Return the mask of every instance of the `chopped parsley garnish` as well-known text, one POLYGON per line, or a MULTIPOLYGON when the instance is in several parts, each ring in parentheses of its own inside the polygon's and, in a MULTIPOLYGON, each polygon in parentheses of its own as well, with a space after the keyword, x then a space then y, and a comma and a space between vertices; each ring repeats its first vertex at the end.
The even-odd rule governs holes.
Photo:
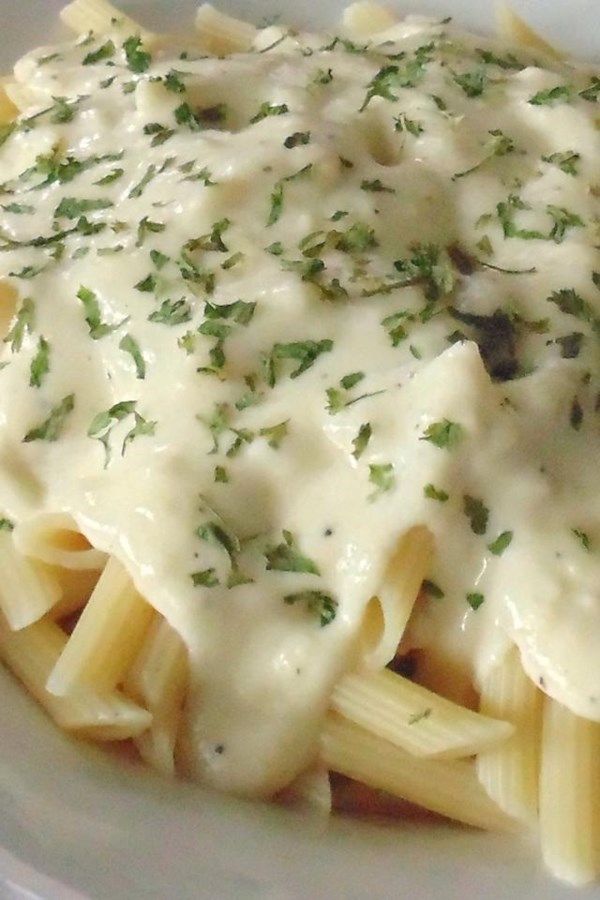
POLYGON ((152 122, 145 125, 143 129, 144 134, 153 136, 149 146, 156 147, 163 144, 175 134, 175 130, 168 127, 158 122, 152 122))
POLYGON ((177 326, 190 320, 192 316, 192 312, 189 303, 183 298, 176 301, 167 299, 162 302, 158 310, 156 310, 148 316, 148 321, 164 324, 171 326, 177 326))
POLYGON ((468 603, 472 610, 476 611, 484 603, 485 599, 484 595, 479 592, 470 592, 472 593, 467 593, 466 598, 468 603))
POLYGON ((496 209, 498 218, 502 226, 505 238, 518 238, 527 240, 536 239, 546 239, 546 235, 539 231, 535 230, 518 228, 514 221, 514 216, 516 211, 530 209, 530 206, 520 199, 517 195, 511 194, 506 201, 498 203, 496 209))
POLYGON ((366 449, 371 438, 372 434, 372 428, 370 423, 363 423, 360 427, 356 436, 352 441, 353 450, 352 454, 357 461, 360 458, 366 449))
POLYGON ((9 519, 5 517, 0 517, 0 531, 5 531, 12 532, 14 529, 14 523, 9 519))
POLYGON ((140 197, 149 183, 156 177, 157 171, 155 164, 150 164, 148 167, 143 177, 130 191, 128 195, 128 198, 132 199, 140 197))
POLYGON ((503 554, 512 541, 513 535, 513 531, 504 531, 493 541, 488 546, 488 548, 493 555, 499 556, 503 554))
POLYGON ((95 211, 108 208, 114 205, 111 201, 105 198, 89 199, 82 199, 70 197, 64 197, 54 211, 54 216, 58 218, 62 217, 70 219, 76 219, 88 212, 95 211))
POLYGON ((590 323, 595 331, 600 333, 600 317, 596 317, 594 308, 590 303, 583 298, 572 288, 564 288, 552 293, 546 300, 556 305, 564 314, 571 315, 579 319, 590 323))
POLYGON ((421 711, 414 713, 409 716, 407 721, 408 725, 414 725, 430 717, 432 713, 432 708, 426 708, 421 711))
POLYGON ((470 522, 471 529, 475 535, 482 535, 486 533, 489 516, 489 510, 480 499, 467 495, 463 495, 463 510, 470 522))
POLYGON ((291 605, 298 603, 305 604, 309 612, 314 614, 319 617, 321 627, 328 625, 335 619, 338 605, 337 601, 330 595, 321 591, 315 590, 305 590, 296 593, 284 596, 284 603, 291 605))
POLYGON ((320 575, 320 572, 316 564, 312 560, 301 553, 298 548, 291 532, 283 530, 283 541, 277 545, 266 549, 264 554, 267 561, 266 570, 272 570, 288 572, 296 572, 320 575))
POLYGON ((420 121, 411 119, 404 113, 400 113, 400 115, 395 118, 395 130, 399 132, 405 132, 409 133, 415 137, 419 137, 424 131, 424 127, 420 121))
POLYGON ((417 49, 413 59, 409 59, 400 66, 395 64, 387 65, 381 68, 368 85, 365 98, 359 112, 364 111, 374 97, 380 97, 387 100, 394 101, 399 100, 398 95, 393 92, 399 88, 415 88, 424 77, 426 68, 425 64, 429 60, 428 54, 431 44, 417 49))
POLYGON ((464 436, 464 428, 460 424, 446 419, 444 419, 429 425, 420 439, 430 442, 439 448, 451 450, 459 444, 464 436))
POLYGON ((318 341, 310 340, 287 343, 276 343, 268 355, 264 359, 265 372, 267 384, 272 388, 280 375, 281 361, 286 360, 293 360, 299 363, 290 374, 290 378, 296 378, 311 367, 320 355, 333 350, 333 341, 329 339, 325 339, 318 341))
POLYGON ((569 359, 578 358, 584 339, 584 334, 581 332, 573 332, 573 333, 556 338, 553 342, 560 346, 561 358, 569 359))
POLYGON ((461 74, 454 73, 453 78, 456 83, 470 99, 481 96, 488 82, 488 77, 483 67, 475 70, 461 74))
POLYGON ((124 173, 124 169, 118 167, 114 167, 109 173, 93 183, 99 186, 104 186, 112 183, 122 177, 124 173))
MULTIPOLYGON (((138 225, 136 247, 142 247, 148 234, 159 233, 163 232, 167 226, 164 223, 150 220, 146 214, 140 221, 138 225)), ((151 258, 152 254, 158 251, 151 251, 151 258)))
POLYGON ((50 367, 49 364, 50 346, 47 340, 42 336, 40 336, 36 353, 31 362, 30 369, 30 379, 29 384, 33 387, 40 387, 45 376, 48 372, 50 367))
POLYGON ((214 479, 215 483, 229 483, 229 477, 226 468, 220 465, 216 465, 214 471, 214 479))
POLYGON ((571 528, 571 533, 575 536, 582 546, 586 551, 590 551, 591 547, 591 542, 588 534, 584 531, 578 528, 571 528))
POLYGON ((296 172, 282 178, 276 183, 270 197, 270 209, 267 221, 267 226, 270 226, 279 220, 283 211, 284 191, 285 184, 299 179, 309 174, 312 170, 312 163, 309 163, 296 172))
POLYGON ((130 334, 124 335, 119 344, 119 348, 125 352, 131 355, 136 369, 136 377, 139 379, 144 379, 146 372, 145 360, 137 342, 130 334))
POLYGON ((578 398, 576 397, 572 400, 569 417, 569 424, 574 430, 579 431, 583 422, 584 415, 583 410, 578 398))
POLYGON ((428 499, 432 499, 441 502, 446 502, 449 498, 449 494, 445 491, 436 487, 430 483, 424 487, 424 494, 428 499))
POLYGON ((556 166, 565 173, 576 177, 579 174, 578 165, 581 158, 580 154, 571 150, 557 152, 547 155, 542 155, 542 160, 556 166))
POLYGON ((557 85, 552 88, 539 91, 530 98, 528 102, 532 105, 553 105, 559 102, 565 102, 571 99, 573 91, 570 85, 557 85))
POLYGON ((278 104, 271 104, 268 102, 263 102, 260 106, 258 112, 250 119, 250 123, 254 124, 268 117, 283 115, 289 113, 289 108, 286 103, 278 104))
POLYGON ((29 430, 23 439, 24 443, 40 440, 51 442, 56 441, 60 436, 64 428, 68 415, 73 411, 75 404, 75 394, 69 394, 62 399, 57 405, 53 407, 48 417, 39 425, 29 430))
POLYGON ((10 343, 12 352, 17 352, 21 349, 25 335, 32 332, 34 323, 35 310, 34 301, 30 298, 25 298, 15 316, 12 326, 4 339, 4 343, 10 343))
POLYGON ((267 426, 260 429, 258 433, 261 437, 267 438, 267 442, 270 447, 275 450, 280 447, 281 443, 288 433, 288 429, 289 419, 272 426, 267 426))
POLYGON ((395 487, 396 481, 393 463, 384 463, 382 464, 369 464, 369 481, 375 486, 376 490, 367 498, 372 501, 382 494, 391 490, 395 487))
POLYGON ((129 69, 135 73, 144 73, 149 67, 151 62, 151 58, 150 54, 142 49, 142 42, 140 36, 129 36, 122 45, 125 52, 127 65, 129 69))
POLYGON ((466 176, 480 169, 486 163, 490 160, 496 157, 501 157, 513 152, 515 148, 514 140, 497 129, 489 131, 491 138, 485 149, 485 155, 478 163, 463 171, 456 173, 452 176, 453 180, 466 176))
POLYGON ((396 192, 395 188, 392 188, 383 184, 380 179, 371 180, 365 179, 361 181, 360 187, 363 191, 378 193, 388 193, 395 194, 396 192))
POLYGON ((562 243, 568 228, 577 227, 584 227, 584 221, 577 215, 570 212, 564 208, 551 205, 546 206, 547 212, 554 221, 549 237, 553 239, 556 243, 562 243))
POLYGON ((298 146, 306 145, 310 143, 311 135, 311 131, 302 132, 298 131, 291 134, 284 140, 283 144, 286 149, 292 149, 298 146))
POLYGON ((151 273, 142 279, 134 285, 135 289, 141 292, 154 292, 156 288, 157 284, 157 278, 155 274, 151 273))
POLYGON ((107 41, 94 51, 90 51, 82 60, 82 65, 90 65, 110 59, 114 54, 116 50, 115 46, 112 40, 107 40, 107 41))
POLYGON ((192 582, 195 587, 201 586, 208 587, 213 587, 219 584, 219 581, 216 575, 216 572, 214 568, 207 568, 207 569, 195 572, 190 575, 192 582))
POLYGON ((111 333, 120 326, 122 322, 112 325, 105 324, 102 319, 99 305, 96 294, 91 290, 81 285, 76 296, 82 302, 85 313, 85 319, 89 328, 89 333, 93 340, 97 340, 111 333))
POLYGON ((126 435, 122 443, 121 456, 125 453, 128 444, 140 436, 152 436, 155 432, 156 421, 147 421, 136 411, 137 401, 119 401, 108 409, 97 414, 92 421, 87 432, 87 436, 98 441, 103 445, 105 453, 105 469, 108 465, 111 457, 110 444, 110 437, 113 430, 120 422, 133 414, 134 420, 134 425, 126 435))

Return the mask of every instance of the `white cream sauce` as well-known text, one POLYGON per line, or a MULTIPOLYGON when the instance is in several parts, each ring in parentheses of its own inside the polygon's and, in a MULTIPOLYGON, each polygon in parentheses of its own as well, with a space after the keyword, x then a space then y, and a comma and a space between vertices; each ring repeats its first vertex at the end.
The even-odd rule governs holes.
POLYGON ((258 51, 217 60, 157 50, 145 71, 130 71, 117 33, 103 60, 82 64, 107 38, 34 51, 18 64, 15 75, 33 92, 33 105, 0 149, 0 273, 18 289, 21 300, 0 370, 0 495, 3 513, 18 522, 45 512, 69 511, 93 544, 122 558, 139 589, 176 628, 189 647, 194 679, 188 717, 195 774, 220 788, 267 796, 292 779, 312 758, 332 683, 352 664, 362 616, 400 536, 413 524, 426 523, 437 540, 431 579, 445 594, 424 602, 405 643, 450 655, 476 683, 514 639, 530 674, 545 690, 584 716, 600 719, 600 509, 597 489, 599 286, 592 278, 598 260, 598 113, 592 74, 560 65, 553 73, 531 58, 429 21, 411 20, 393 29, 368 50, 304 34, 277 42, 273 29, 258 34, 258 51), (87 435, 94 418, 111 409, 108 463, 101 440, 87 435), (307 572, 267 570, 291 555, 283 530, 307 572), (358 459, 354 441, 368 423, 371 436, 358 459), (505 531, 513 537, 499 556, 488 548, 505 531), (311 352, 304 372, 286 354, 311 352), (348 390, 339 383, 352 372, 365 376, 348 390), (543 98, 557 85, 571 86, 547 103, 543 98), (429 268, 416 246, 432 245, 429 268), (380 89, 362 111, 372 80, 380 89))

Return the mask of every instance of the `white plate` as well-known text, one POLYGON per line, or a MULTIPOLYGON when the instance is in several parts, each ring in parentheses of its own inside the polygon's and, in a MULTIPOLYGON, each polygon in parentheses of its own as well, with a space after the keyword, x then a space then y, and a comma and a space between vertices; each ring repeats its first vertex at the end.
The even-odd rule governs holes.
MULTIPOLYGON (((0 898, 41 897, 45 900, 167 898, 219 898, 287 900, 395 897, 506 900, 564 900, 576 894, 543 874, 535 848, 517 840, 447 827, 432 828, 401 823, 378 825, 339 819, 326 824, 291 811, 214 796, 193 785, 171 784, 90 748, 78 746, 59 734, 21 689, 0 671, 2 714, 0 761, 0 898)), ((551 39, 580 56, 600 57, 599 0, 515 0, 514 6, 551 39)), ((0 60, 5 71, 19 54, 37 44, 48 43, 58 32, 55 15, 61 0, 0 0, 0 60)), ((344 4, 339 0, 223 0, 220 7, 255 20, 280 12, 284 21, 315 26, 331 25, 344 4)), ((400 10, 453 14, 460 22, 475 29, 491 29, 493 0, 396 0, 400 10)), ((192 11, 194 4, 186 0, 131 0, 120 5, 151 24, 164 27, 192 11)), ((597 888, 576 892, 578 900, 599 896, 597 888)))

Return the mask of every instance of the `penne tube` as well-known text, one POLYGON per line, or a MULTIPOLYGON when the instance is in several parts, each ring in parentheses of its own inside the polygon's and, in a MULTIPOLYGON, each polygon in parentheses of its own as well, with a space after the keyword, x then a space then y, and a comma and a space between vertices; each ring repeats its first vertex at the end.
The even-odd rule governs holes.
POLYGON ((374 788, 383 790, 444 816, 480 828, 492 830, 507 830, 515 827, 514 823, 487 795, 479 783, 473 764, 465 761, 434 760, 418 758, 378 736, 331 712, 325 719, 321 742, 323 762, 332 770, 374 788))
POLYGON ((12 102, 5 89, 6 84, 9 83, 9 79, 4 79, 0 81, 0 125, 4 125, 11 122, 16 118, 18 111, 16 105, 12 102))
POLYGON ((390 11, 383 6, 371 0, 361 0, 351 4, 344 10, 342 21, 345 32, 352 38, 358 40, 368 38, 377 33, 392 27, 398 20, 390 11))
POLYGON ((522 18, 506 3, 499 3, 496 8, 496 26, 499 37, 534 51, 540 52, 551 59, 562 60, 564 55, 543 38, 522 18))
POLYGON ((83 34, 90 31, 100 35, 119 29, 122 33, 139 35, 144 41, 151 38, 152 34, 144 29, 134 20, 122 12, 106 0, 75 0, 61 9, 60 16, 64 24, 77 34, 83 34))
POLYGON ((60 727, 95 740, 121 740, 134 737, 148 728, 152 720, 151 714, 117 692, 100 695, 89 691, 83 691, 72 697, 56 697, 46 690, 46 681, 67 642, 67 637, 57 624, 47 619, 43 619, 24 629, 13 633, 0 618, 0 657, 60 727))
POLYGON ((508 722, 485 716, 457 704, 391 671, 385 669, 375 674, 349 674, 342 678, 334 688, 331 699, 331 706, 338 713, 376 735, 417 756, 445 758, 465 757, 505 741, 514 730, 508 722))
POLYGON ((48 679, 47 687, 50 692, 58 696, 68 695, 84 688, 100 693, 113 690, 122 681, 142 643, 154 613, 153 609, 137 592, 126 570, 115 558, 111 556, 75 628, 48 679))
POLYGON ((209 3, 203 3, 198 9, 195 22, 201 44, 206 52, 217 55, 225 55, 230 53, 246 51, 250 49, 257 34, 257 29, 249 23, 226 14, 216 9, 209 3))
POLYGON ((362 626, 362 643, 364 647, 363 663, 367 668, 379 670, 393 658, 411 613, 422 583, 427 573, 433 552, 433 537, 426 527, 418 526, 411 529, 402 536, 388 566, 377 597, 370 601, 362 626))
POLYGON ((59 583, 53 575, 36 566, 33 561, 23 556, 16 550, 11 532, 0 530, 0 609, 6 618, 9 625, 13 630, 18 630, 26 627, 42 617, 60 600, 62 592, 59 583))
POLYGON ((479 779, 487 792, 505 812, 530 824, 537 822, 538 806, 538 788, 539 752, 541 733, 542 694, 525 673, 521 665, 517 648, 513 647, 503 661, 491 671, 482 685, 480 711, 486 715, 504 719, 514 725, 514 733, 504 742, 479 754, 477 758, 477 768, 479 779))
POLYGON ((546 865, 555 876, 575 885, 587 884, 599 875, 600 867, 600 724, 579 717, 550 698, 546 698, 544 704, 540 784, 540 834, 542 854, 546 865))
POLYGON ((16 547, 22 554, 32 557, 52 566, 76 570, 103 570, 108 557, 106 553, 92 547, 79 529, 73 518, 65 513, 47 513, 26 520, 16 525, 13 534, 16 547))

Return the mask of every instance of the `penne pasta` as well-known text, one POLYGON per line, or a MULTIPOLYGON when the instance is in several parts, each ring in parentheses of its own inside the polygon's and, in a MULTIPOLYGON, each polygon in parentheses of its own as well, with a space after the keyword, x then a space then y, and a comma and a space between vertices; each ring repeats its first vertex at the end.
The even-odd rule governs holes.
POLYGON ((557 60, 563 59, 563 54, 543 38, 521 17, 508 4, 501 2, 496 7, 496 25, 499 36, 505 39, 534 51, 543 53, 547 57, 557 60))
POLYGON ((222 55, 249 50, 257 34, 257 29, 249 23, 226 14, 216 9, 209 3, 203 3, 198 9, 195 22, 201 44, 206 52, 217 55, 222 55))
POLYGON ((511 735, 513 728, 508 722, 488 717, 458 705, 395 673, 385 669, 376 674, 349 674, 342 678, 334 688, 331 699, 332 709, 349 720, 414 755, 441 758, 465 757, 501 743, 511 735))
POLYGON ((342 22, 345 30, 351 38, 358 40, 368 38, 377 33, 385 30, 397 23, 397 18, 388 9, 372 0, 359 0, 359 2, 352 3, 344 10, 342 22))
POLYGON ((17 524, 13 532, 13 537, 16 547, 22 554, 32 557, 49 565, 78 571, 103 570, 107 560, 107 554, 90 546, 70 515, 62 513, 37 516, 17 524))
POLYGON ((45 686, 48 678, 67 642, 67 637, 58 625, 47 619, 43 619, 20 631, 11 631, 0 617, 0 657, 61 728, 95 740, 122 740, 134 737, 148 728, 152 720, 151 714, 117 692, 102 694, 86 691, 82 691, 71 697, 57 697, 47 691, 45 686))
POLYGON ((411 613, 420 588, 429 567, 433 551, 433 538, 427 528, 416 526, 402 536, 388 566, 377 597, 372 599, 368 605, 362 627, 363 663, 369 669, 380 669, 393 658, 411 613))
POLYGON ((543 859, 550 870, 555 876, 575 885, 584 885, 597 877, 600 871, 600 724, 579 717, 550 698, 545 698, 544 707, 540 784, 540 836, 543 859))
POLYGON ((322 736, 322 760, 329 769, 359 781, 374 788, 386 791, 439 814, 476 827, 492 830, 504 830, 513 828, 514 824, 487 795, 478 782, 474 766, 470 762, 423 759, 414 756, 336 714, 329 714, 325 721, 322 736))
POLYGON ((503 719, 514 725, 514 732, 508 740, 495 747, 479 752, 477 758, 477 768, 479 779, 490 796, 505 812, 530 824, 536 823, 538 812, 538 787, 539 755, 541 732, 542 694, 527 676, 522 668, 517 648, 513 647, 502 662, 493 669, 482 684, 480 710, 485 715, 503 719))
POLYGON ((5 89, 6 85, 9 83, 9 79, 2 79, 0 82, 0 125, 4 125, 13 121, 18 113, 18 109, 17 108, 8 95, 5 89))
POLYGON ((138 35, 145 41, 153 35, 143 28, 134 20, 115 7, 107 0, 75 0, 62 8, 60 16, 64 24, 77 34, 82 34, 90 32, 101 35, 118 29, 124 33, 138 35))
POLYGON ((174 775, 174 751, 181 720, 181 713, 188 680, 188 670, 187 651, 180 637, 164 618, 155 618, 150 627, 145 641, 125 680, 124 691, 152 713, 153 718, 151 727, 136 742, 140 754, 150 765, 167 775, 174 775))
POLYGON ((100 693, 113 690, 122 681, 141 645, 154 614, 153 609, 137 592, 123 566, 111 556, 75 628, 48 679, 47 687, 50 692, 58 696, 66 696, 84 688, 100 693))
POLYGON ((13 631, 27 627, 45 615, 61 598, 61 589, 57 580, 48 572, 36 567, 33 561, 21 555, 15 548, 11 532, 3 530, 0 533, 0 608, 13 631))

